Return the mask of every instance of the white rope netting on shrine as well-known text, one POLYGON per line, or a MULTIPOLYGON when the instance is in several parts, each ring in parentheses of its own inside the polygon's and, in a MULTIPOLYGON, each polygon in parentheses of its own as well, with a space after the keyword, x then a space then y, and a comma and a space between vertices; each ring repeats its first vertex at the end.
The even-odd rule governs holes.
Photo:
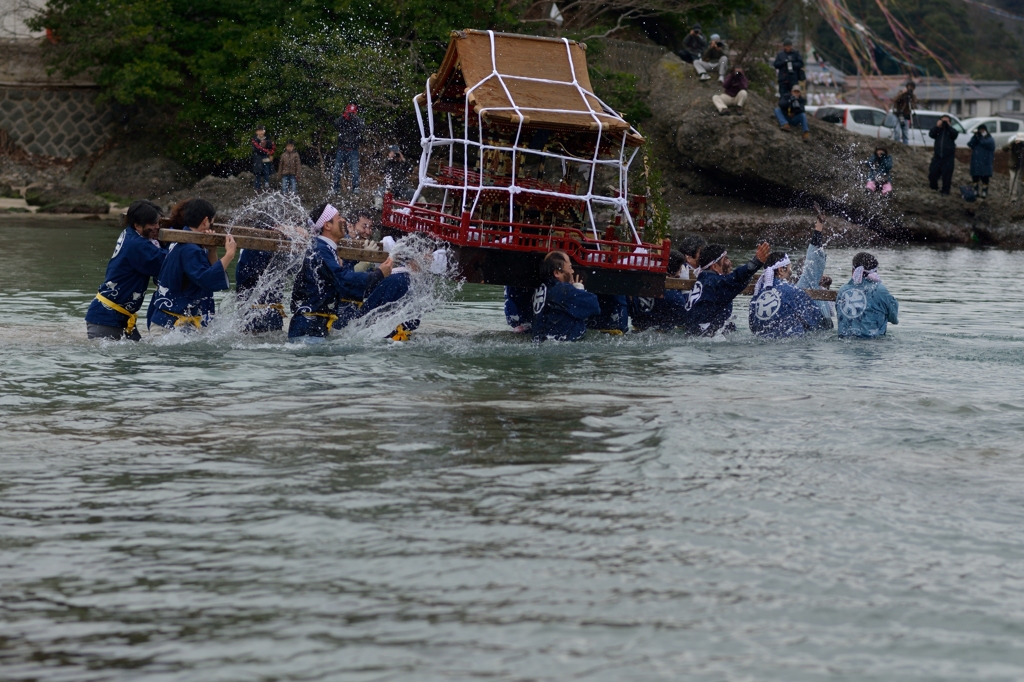
POLYGON ((637 245, 643 243, 628 209, 628 170, 639 149, 632 149, 627 158, 626 145, 627 134, 640 135, 633 127, 622 131, 617 159, 599 159, 602 138, 607 124, 603 123, 599 115, 620 118, 614 110, 578 82, 569 39, 562 38, 573 80, 568 81, 502 74, 497 70, 494 32, 489 30, 491 73, 465 92, 465 118, 462 138, 455 138, 452 114, 448 114, 448 136, 439 136, 436 125, 430 79, 426 87, 427 131, 417 96, 413 101, 421 134, 422 153, 419 168, 419 185, 412 199, 414 204, 426 187, 444 189, 443 207, 448 204, 449 192, 461 193, 461 209, 473 215, 483 191, 506 191, 509 196, 509 219, 513 216, 516 196, 520 194, 539 195, 584 202, 590 226, 596 239, 600 239, 592 207, 593 203, 612 206, 625 217, 637 245), (523 130, 531 112, 553 114, 589 115, 597 132, 592 157, 584 158, 520 146, 523 130), (517 181, 517 155, 539 156, 556 159, 561 163, 564 177, 568 163, 587 169, 586 194, 576 194, 519 185, 517 181), (572 86, 584 104, 585 110, 519 106, 516 102, 507 84, 508 80, 572 86), (448 147, 449 167, 454 167, 456 145, 462 145, 463 186, 438 183, 426 174, 435 148, 448 147), (484 118, 487 112, 513 111, 518 122, 514 141, 511 147, 484 143, 484 118), (493 78, 500 85, 510 105, 503 107, 483 107, 477 113, 477 142, 470 139, 469 112, 473 110, 469 104, 475 90, 493 78), (511 173, 509 186, 484 185, 484 153, 490 150, 511 154, 511 173), (606 196, 593 193, 597 169, 603 166, 614 167, 618 172, 617 196, 606 196), (470 184, 469 160, 471 147, 476 150, 480 165, 476 185, 470 184), (602 106, 601 112, 593 109, 590 97, 602 106))

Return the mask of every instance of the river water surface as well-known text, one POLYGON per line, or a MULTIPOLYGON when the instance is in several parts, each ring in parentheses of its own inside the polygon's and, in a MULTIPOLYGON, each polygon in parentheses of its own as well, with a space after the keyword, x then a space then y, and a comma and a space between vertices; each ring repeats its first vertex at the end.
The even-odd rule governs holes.
MULTIPOLYGON (((82 316, 101 279, 118 231, 101 223, 7 222, 0 227, 0 674, 4 680, 872 680, 1018 680, 1024 678, 1024 394, 1024 254, 964 249, 879 250, 882 276, 900 301, 900 324, 882 341, 839 341, 832 335, 784 343, 757 343, 746 330, 744 298, 740 333, 725 341, 696 341, 655 333, 536 346, 506 332, 498 288, 467 286, 429 315, 412 343, 396 344, 356 333, 314 349, 288 347, 277 337, 255 340, 225 331, 187 340, 167 337, 136 344, 87 342, 82 316)), ((835 251, 827 273, 844 282, 852 251, 835 251)))

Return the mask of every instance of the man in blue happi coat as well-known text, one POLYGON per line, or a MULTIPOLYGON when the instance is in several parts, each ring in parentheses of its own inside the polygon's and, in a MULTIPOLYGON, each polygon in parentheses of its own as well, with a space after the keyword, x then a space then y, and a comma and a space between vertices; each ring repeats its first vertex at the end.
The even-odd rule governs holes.
POLYGON ((334 329, 342 327, 358 316, 367 290, 371 284, 391 274, 392 262, 390 258, 372 273, 355 272, 350 264, 346 268, 338 258, 337 247, 344 234, 343 221, 337 209, 329 204, 324 204, 310 213, 310 229, 314 237, 307 251, 293 287, 291 303, 292 316, 288 333, 289 340, 302 340, 309 343, 323 342, 334 329))
POLYGON ((282 330, 285 311, 283 304, 283 283, 274 280, 283 275, 286 264, 282 255, 276 252, 250 249, 241 249, 236 270, 236 293, 244 311, 244 330, 251 333, 261 333, 282 330))
MULTIPOLYGON (((654 328, 665 331, 684 326, 688 317, 686 306, 689 296, 689 292, 671 289, 666 289, 662 297, 630 297, 629 314, 634 330, 643 331, 654 328)), ((669 277, 689 279, 687 256, 682 251, 671 250, 667 271, 669 277)), ((698 253, 702 245, 696 248, 694 253, 698 253)))
POLYGON ((141 337, 136 326, 138 312, 141 307, 151 278, 157 278, 167 254, 155 239, 159 230, 160 209, 152 202, 140 200, 132 203, 127 212, 126 226, 119 237, 105 274, 105 282, 100 286, 96 296, 90 305, 85 318, 88 338, 139 341, 141 337))
MULTIPOLYGON (((215 312, 213 293, 231 288, 226 272, 236 253, 235 239, 230 235, 225 235, 225 256, 217 259, 217 246, 206 247, 195 244, 173 243, 158 275, 157 289, 152 298, 147 313, 148 325, 154 324, 171 329, 178 327, 197 330, 208 325, 215 312)), ((180 225, 183 230, 204 233, 211 233, 216 210, 210 202, 200 198, 194 198, 181 203, 172 212, 171 224, 180 225)))
POLYGON ((838 324, 838 336, 843 337, 874 338, 886 335, 887 323, 898 324, 898 302, 888 291, 877 272, 878 262, 874 255, 864 252, 854 255, 852 279, 840 288, 837 296, 836 305, 838 324))
MULTIPOLYGON (((401 299, 408 295, 412 282, 412 275, 421 271, 412 253, 400 250, 392 255, 393 265, 388 276, 382 277, 372 277, 367 292, 365 301, 360 311, 362 317, 377 311, 385 314, 397 307, 401 299)), ((411 338, 410 334, 418 328, 420 323, 420 319, 410 319, 398 324, 386 338, 396 341, 407 341, 411 338)))
POLYGON ((535 289, 526 287, 504 286, 504 311, 507 324, 517 333, 524 333, 531 330, 533 321, 533 313, 532 306, 535 289))
MULTIPOLYGON (((796 285, 797 288, 805 291, 810 290, 827 290, 831 286, 832 278, 824 275, 827 262, 827 256, 823 241, 824 216, 819 216, 815 223, 811 241, 806 252, 803 267, 796 285)), ((827 329, 833 328, 832 319, 835 314, 835 306, 833 302, 821 300, 813 300, 827 322, 827 329)))
POLYGON ((735 331, 735 326, 730 320, 733 310, 733 301, 746 287, 754 275, 764 264, 771 251, 770 244, 762 243, 757 247, 755 256, 747 263, 734 270, 725 247, 719 244, 710 244, 701 251, 699 274, 690 293, 686 306, 689 316, 686 322, 685 330, 688 335, 703 336, 713 336, 720 331, 735 331))
POLYGON ((623 295, 597 294, 600 312, 586 320, 587 329, 593 329, 614 336, 622 335, 628 331, 629 327, 628 298, 623 295))
POLYGON ((579 340, 585 335, 587 327, 586 320, 592 316, 600 314, 601 310, 597 296, 584 290, 579 278, 574 272, 570 258, 563 251, 553 251, 546 255, 541 265, 541 277, 544 284, 535 291, 533 305, 534 320, 532 329, 535 340, 579 340))

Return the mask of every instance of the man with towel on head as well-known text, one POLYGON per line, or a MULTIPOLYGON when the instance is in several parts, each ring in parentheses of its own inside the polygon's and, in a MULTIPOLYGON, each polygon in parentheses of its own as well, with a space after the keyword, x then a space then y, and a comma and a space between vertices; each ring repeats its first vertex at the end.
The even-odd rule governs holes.
POLYGON ((350 267, 344 267, 338 257, 337 248, 344 234, 343 222, 337 209, 330 204, 324 204, 310 213, 310 230, 313 237, 293 287, 291 303, 292 316, 288 332, 289 340, 299 340, 309 343, 322 343, 333 329, 342 327, 358 316, 366 290, 392 273, 392 262, 390 258, 372 273, 357 273, 350 267))
POLYGON ((771 252, 770 244, 762 243, 757 247, 755 256, 747 263, 734 270, 725 247, 719 244, 710 244, 702 249, 697 279, 690 293, 686 306, 689 317, 686 322, 685 330, 688 335, 701 336, 714 336, 719 330, 734 331, 735 327, 730 321, 733 310, 733 301, 746 287, 756 272, 763 266, 771 252))
POLYGON ((874 256, 865 252, 854 255, 852 279, 840 289, 837 296, 836 306, 838 322, 838 336, 843 337, 875 338, 886 335, 887 323, 898 324, 898 302, 888 291, 877 272, 878 262, 874 256))

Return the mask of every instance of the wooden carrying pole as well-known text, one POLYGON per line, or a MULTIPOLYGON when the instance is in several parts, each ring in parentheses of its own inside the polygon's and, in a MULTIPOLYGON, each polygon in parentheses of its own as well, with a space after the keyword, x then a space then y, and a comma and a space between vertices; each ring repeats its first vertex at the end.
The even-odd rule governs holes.
MULTIPOLYGON (((204 246, 224 246, 226 234, 215 233, 204 233, 164 228, 160 230, 157 239, 162 242, 189 243, 204 246)), ((282 235, 271 230, 256 230, 256 228, 244 228, 266 233, 277 234, 280 238, 275 239, 255 236, 244 236, 232 233, 239 248, 265 251, 291 251, 292 243, 282 235)), ((382 263, 388 258, 388 254, 382 251, 362 248, 354 248, 353 242, 347 242, 337 249, 340 259, 382 263)))
MULTIPOLYGON (((688 291, 692 289, 694 284, 697 280, 693 279, 670 278, 666 278, 665 289, 688 291)), ((836 301, 837 292, 832 290, 812 289, 805 289, 804 291, 812 300, 836 301)), ((753 296, 754 286, 752 283, 746 287, 741 295, 753 296)))

